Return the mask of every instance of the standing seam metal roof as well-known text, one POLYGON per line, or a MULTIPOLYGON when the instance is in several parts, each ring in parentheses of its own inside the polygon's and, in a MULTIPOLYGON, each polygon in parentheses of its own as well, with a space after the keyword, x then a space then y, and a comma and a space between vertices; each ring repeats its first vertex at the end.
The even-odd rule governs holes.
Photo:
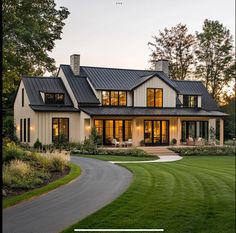
MULTIPOLYGON (((73 106, 72 102, 61 79, 60 78, 52 77, 33 77, 25 76, 21 78, 23 79, 22 80, 25 88, 31 105, 46 105, 43 100, 41 96, 40 92, 47 93, 63 93, 64 95, 64 104, 60 106, 73 106)), ((51 104, 48 106, 52 106, 51 104)))

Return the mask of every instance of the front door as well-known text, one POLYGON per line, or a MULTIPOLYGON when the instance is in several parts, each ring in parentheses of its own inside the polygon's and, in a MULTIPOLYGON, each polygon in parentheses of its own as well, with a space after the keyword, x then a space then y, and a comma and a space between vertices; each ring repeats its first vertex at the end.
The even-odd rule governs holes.
POLYGON ((169 143, 169 121, 165 120, 145 120, 144 123, 144 140, 146 145, 168 145, 169 143))

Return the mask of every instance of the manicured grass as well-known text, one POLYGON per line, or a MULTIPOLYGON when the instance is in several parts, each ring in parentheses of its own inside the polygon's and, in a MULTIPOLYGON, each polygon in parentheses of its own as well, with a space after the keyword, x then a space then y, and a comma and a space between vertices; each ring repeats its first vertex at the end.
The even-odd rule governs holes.
POLYGON ((23 201, 25 201, 31 198, 41 195, 59 187, 60 186, 70 182, 70 181, 74 179, 80 175, 81 171, 80 167, 74 164, 70 163, 69 162, 70 171, 68 175, 64 176, 64 177, 52 182, 45 186, 33 190, 20 195, 3 199, 3 208, 6 208, 14 205, 23 201))
POLYGON ((214 233, 218 232, 227 233, 233 233, 235 229, 235 157, 204 156, 199 157, 185 157, 180 161, 169 163, 126 164, 122 164, 134 173, 134 179, 132 184, 126 192, 113 202, 102 209, 86 218, 62 232, 66 233, 73 232, 74 228, 102 229, 147 228, 164 228, 166 233, 214 233))
MULTIPOLYGON (((152 155, 148 156, 149 155, 145 156, 127 156, 111 155, 77 155, 80 156, 80 157, 93 158, 98 159, 106 161, 142 161, 155 160, 160 159, 156 156, 150 156, 152 155)), ((77 154, 74 154, 72 155, 76 155, 77 154)))

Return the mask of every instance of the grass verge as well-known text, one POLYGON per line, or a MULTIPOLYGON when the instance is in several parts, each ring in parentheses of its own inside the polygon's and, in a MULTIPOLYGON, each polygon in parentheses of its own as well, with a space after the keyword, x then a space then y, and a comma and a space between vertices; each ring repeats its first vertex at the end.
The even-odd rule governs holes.
POLYGON ((3 208, 6 208, 27 200, 38 196, 48 192, 57 188, 63 185, 68 183, 80 175, 81 171, 80 167, 72 163, 69 163, 70 171, 68 175, 64 176, 64 177, 52 182, 47 185, 40 188, 35 189, 20 195, 3 199, 3 208))
POLYGON ((153 229, 162 228, 169 233, 184 233, 195 232, 199 233, 220 232, 225 232, 229 233, 234 232, 235 228, 235 157, 231 156, 198 156, 194 157, 186 157, 179 161, 171 163, 121 164, 133 172, 134 176, 132 184, 127 191, 114 201, 100 210, 68 228, 62 233, 73 233, 75 228, 82 229, 95 229, 128 229, 132 228, 145 229, 153 229))
POLYGON ((160 158, 156 156, 146 155, 148 156, 127 156, 111 155, 87 155, 73 154, 73 156, 76 156, 88 158, 92 158, 101 160, 106 161, 141 161, 156 160, 160 158))

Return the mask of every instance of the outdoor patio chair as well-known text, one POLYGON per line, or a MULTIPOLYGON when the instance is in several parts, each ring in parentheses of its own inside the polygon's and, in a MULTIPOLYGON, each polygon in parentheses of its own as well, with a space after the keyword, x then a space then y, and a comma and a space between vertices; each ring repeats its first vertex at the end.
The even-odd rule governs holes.
POLYGON ((120 143, 115 139, 112 140, 112 145, 116 146, 114 147, 119 146, 120 143))
POLYGON ((132 139, 128 139, 127 143, 126 141, 127 145, 128 146, 132 146, 133 142, 132 139))
POLYGON ((190 137, 186 140, 186 144, 189 146, 194 146, 195 144, 194 139, 191 137, 190 137))
POLYGON ((205 139, 204 139, 200 137, 196 140, 195 141, 195 146, 204 146, 205 144, 205 139))

